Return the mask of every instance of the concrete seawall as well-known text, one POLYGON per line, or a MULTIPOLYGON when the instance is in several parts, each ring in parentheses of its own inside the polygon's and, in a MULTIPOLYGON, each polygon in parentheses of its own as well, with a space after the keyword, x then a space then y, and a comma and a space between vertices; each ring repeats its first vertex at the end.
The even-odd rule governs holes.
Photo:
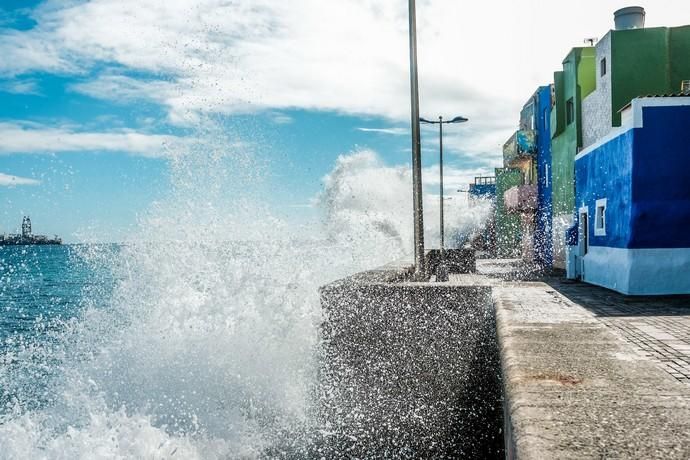
POLYGON ((327 319, 323 328, 325 351, 322 381, 323 416, 336 435, 334 444, 329 447, 333 453, 346 453, 356 458, 502 458, 502 406, 495 328, 490 286, 455 286, 439 283, 409 283, 402 281, 406 272, 390 268, 363 273, 324 287, 321 292, 322 303, 327 319))
MULTIPOLYGON (((635 313, 649 319, 654 310, 641 310, 637 303, 630 313, 613 292, 590 294, 599 288, 583 285, 574 290, 552 282, 526 281, 525 273, 509 261, 478 261, 479 274, 452 275, 447 283, 405 283, 405 269, 393 266, 356 275, 323 288, 321 294, 327 320, 324 326, 325 354, 323 401, 330 401, 323 414, 340 437, 334 451, 349 452, 356 457, 420 458, 425 457, 550 459, 615 458, 690 458, 690 381, 682 383, 684 369, 672 361, 665 368, 642 354, 613 328, 591 304, 622 305, 613 315, 632 315, 634 325, 646 319, 634 320, 635 313)), ((690 356, 690 327, 677 348, 690 356)), ((690 297, 687 306, 672 311, 690 324, 690 297)), ((661 298, 653 307, 664 306, 661 298)))

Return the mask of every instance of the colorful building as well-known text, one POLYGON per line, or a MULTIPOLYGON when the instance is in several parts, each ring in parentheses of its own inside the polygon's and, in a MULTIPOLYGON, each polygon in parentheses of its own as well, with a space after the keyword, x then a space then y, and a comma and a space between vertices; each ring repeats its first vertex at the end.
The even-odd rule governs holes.
POLYGON ((552 164, 550 118, 552 102, 553 85, 541 86, 533 96, 533 103, 536 109, 535 117, 537 153, 537 207, 535 219, 535 232, 534 236, 535 262, 544 267, 550 267, 553 262, 553 248, 552 225, 553 216, 552 201, 552 164))
POLYGON ((534 258, 534 218, 536 210, 536 152, 535 108, 532 97, 523 107, 520 114, 519 129, 506 142, 503 147, 503 154, 504 166, 519 169, 522 174, 522 183, 507 190, 504 195, 504 201, 507 212, 517 214, 520 220, 521 244, 521 258, 528 262, 532 262, 534 258))
POLYGON ((496 186, 495 224, 496 240, 496 255, 501 258, 514 258, 521 257, 522 247, 522 236, 520 216, 514 213, 509 212, 505 203, 505 194, 511 187, 522 185, 524 180, 523 173, 520 169, 514 168, 495 168, 496 186))
POLYGON ((582 127, 583 121, 582 102, 595 88, 595 49, 591 47, 573 48, 563 61, 563 70, 554 74, 554 94, 550 120, 551 138, 551 153, 552 223, 553 265, 558 268, 565 268, 565 231, 572 226, 575 205, 574 160, 583 145, 582 127))
POLYGON ((490 216, 481 232, 475 236, 472 246, 477 250, 485 253, 493 257, 496 257, 496 240, 495 217, 496 195, 496 178, 493 176, 479 176, 474 178, 474 183, 469 184, 468 197, 469 206, 473 207, 485 202, 489 201, 492 207, 493 214, 490 216))
POLYGON ((551 86, 541 86, 524 105, 520 114, 519 130, 506 142, 503 149, 505 166, 519 169, 523 176, 523 183, 511 188, 504 194, 507 211, 520 215, 522 240, 522 257, 525 261, 537 263, 544 266, 550 266, 552 261, 551 208, 551 138, 550 134, 551 86))
POLYGON ((609 31, 596 45, 596 89, 583 100, 583 147, 590 146, 609 133, 612 127, 621 127, 621 109, 635 97, 678 93, 681 89, 682 81, 690 79, 690 26, 668 28, 664 27, 609 31))
POLYGON ((612 289, 625 294, 644 295, 690 293, 690 189, 687 180, 690 163, 690 97, 651 97, 633 99, 631 104, 620 113, 621 125, 578 154, 575 161, 578 244, 575 250, 575 269, 582 280, 612 289))
POLYGON ((499 256, 507 257, 519 254, 543 266, 566 267, 566 244, 576 244, 568 268, 574 267, 583 280, 631 294, 678 293, 690 291, 690 242, 681 229, 690 228, 690 189, 684 183, 683 174, 690 170, 690 35, 690 26, 644 29, 644 10, 639 7, 628 7, 615 12, 616 30, 609 31, 595 47, 574 48, 567 55, 551 86, 540 87, 521 110, 519 129, 503 146, 504 168, 496 170, 496 229, 499 256))
POLYGON ((496 178, 493 176, 479 176, 474 179, 474 184, 469 184, 469 188, 468 192, 469 196, 470 204, 476 203, 478 200, 487 199, 495 202, 496 194, 496 178))
POLYGON ((551 184, 550 174, 551 164, 551 137, 549 128, 551 108, 551 86, 541 86, 527 101, 520 112, 520 129, 503 145, 503 160, 505 166, 521 169, 523 176, 523 183, 508 190, 505 195, 507 211, 519 214, 521 222, 522 242, 522 258, 530 262, 534 261, 542 265, 551 265, 551 184))

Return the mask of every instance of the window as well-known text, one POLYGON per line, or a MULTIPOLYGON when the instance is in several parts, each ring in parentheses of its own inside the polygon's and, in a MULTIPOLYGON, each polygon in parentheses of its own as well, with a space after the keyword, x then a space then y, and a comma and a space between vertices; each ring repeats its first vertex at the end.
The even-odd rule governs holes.
POLYGON ((606 58, 602 58, 600 62, 600 75, 603 77, 607 72, 607 65, 606 58))
POLYGON ((574 105, 573 98, 570 98, 566 103, 566 124, 569 125, 574 121, 574 105))
POLYGON ((606 236, 606 215, 607 199, 600 199, 596 201, 595 227, 595 236, 606 236))

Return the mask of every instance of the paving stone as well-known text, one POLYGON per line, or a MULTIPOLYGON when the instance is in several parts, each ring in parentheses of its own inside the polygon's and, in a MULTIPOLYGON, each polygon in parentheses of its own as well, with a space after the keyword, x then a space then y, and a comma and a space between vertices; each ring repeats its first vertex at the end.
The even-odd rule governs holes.
POLYGON ((508 438, 516 459, 577 458, 690 458, 690 296, 670 297, 626 297, 605 289, 555 278, 543 278, 544 283, 514 281, 521 276, 514 274, 500 278, 494 261, 492 280, 504 377, 508 438))

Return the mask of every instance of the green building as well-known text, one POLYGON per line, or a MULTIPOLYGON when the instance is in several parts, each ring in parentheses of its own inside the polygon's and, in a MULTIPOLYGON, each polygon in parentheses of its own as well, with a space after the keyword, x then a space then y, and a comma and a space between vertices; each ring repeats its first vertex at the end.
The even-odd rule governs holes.
POLYGON ((552 176, 553 235, 553 262, 555 267, 565 268, 565 231, 573 224, 574 202, 574 166, 575 156, 583 146, 583 138, 582 133, 583 119, 582 100, 595 90, 595 47, 580 47, 572 49, 563 62, 563 70, 554 74, 554 89, 553 106, 551 110, 552 176))
POLYGON ((583 100, 584 121, 583 126, 583 147, 590 146, 608 134, 612 128, 621 126, 621 111, 633 98, 650 95, 664 95, 680 93, 682 82, 690 80, 690 26, 643 28, 610 31, 596 44, 596 90, 583 100))
POLYGON ((522 185, 524 181, 524 176, 522 170, 515 168, 495 168, 496 184, 496 196, 495 219, 496 243, 496 250, 498 258, 518 258, 521 254, 521 222, 519 214, 513 213, 509 213, 506 208, 504 195, 507 190, 513 187, 522 185))

